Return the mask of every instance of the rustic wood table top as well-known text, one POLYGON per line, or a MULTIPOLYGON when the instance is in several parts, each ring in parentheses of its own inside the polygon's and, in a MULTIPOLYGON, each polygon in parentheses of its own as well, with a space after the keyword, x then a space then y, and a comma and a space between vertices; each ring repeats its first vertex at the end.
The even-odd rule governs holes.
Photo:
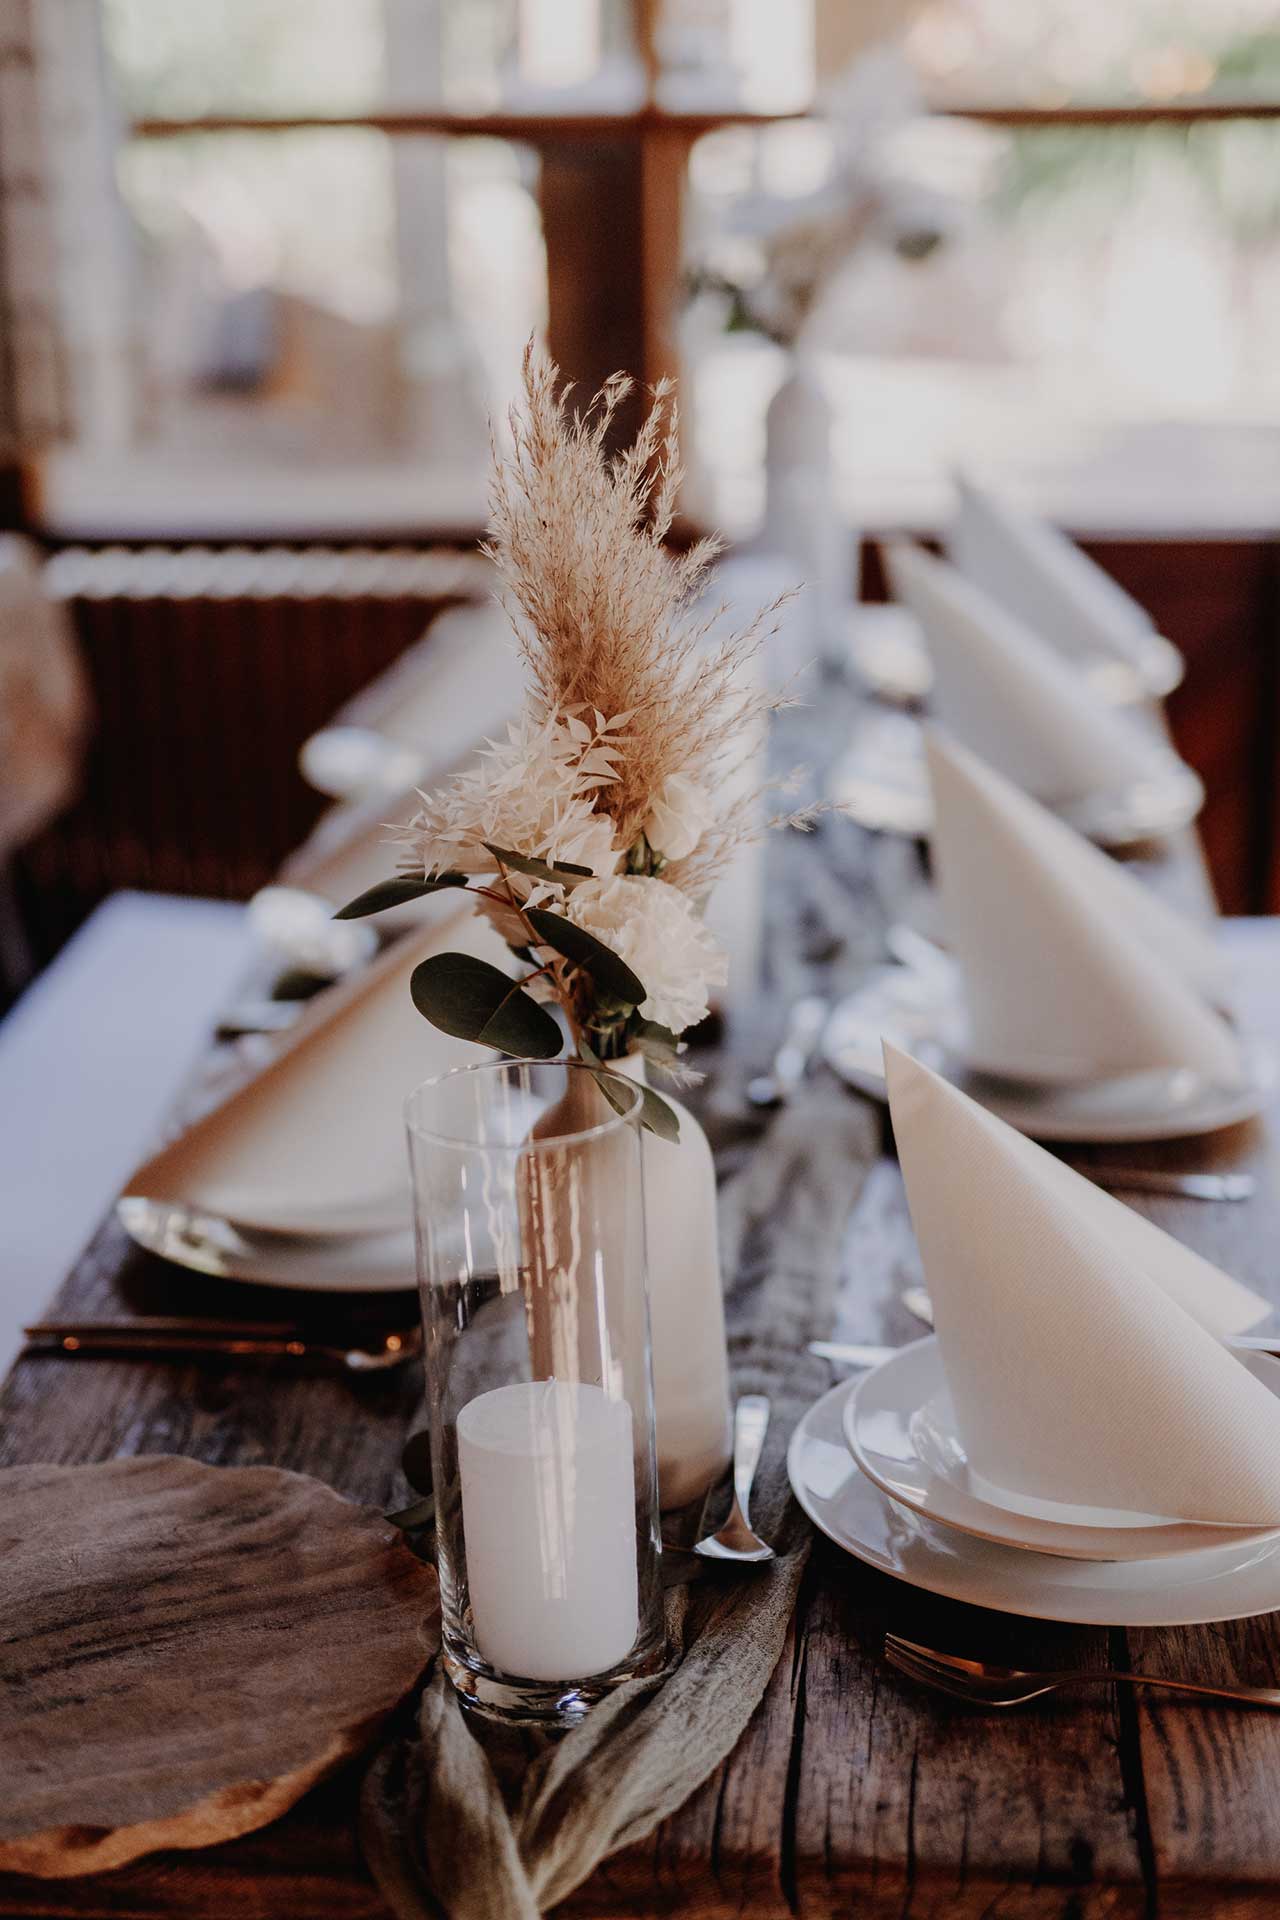
MULTIPOLYGON (((754 1719, 728 1762, 646 1842, 615 1857, 560 1910, 581 1920, 629 1915, 964 1915, 1269 1914, 1280 1910, 1280 1718, 1103 1687, 1052 1697, 1016 1714, 987 1715, 924 1693, 886 1669, 879 1654, 885 1630, 1026 1666, 1126 1666, 1208 1679, 1280 1684, 1280 1616, 1168 1631, 1074 1629, 987 1613, 926 1595, 867 1568, 817 1540, 788 1645, 754 1719)), ((419 1423, 421 1384, 416 1367, 368 1380, 304 1374, 236 1362, 24 1357, 0 1397, 0 1463, 89 1461, 159 1451, 217 1463, 269 1463, 310 1473, 360 1502, 390 1507, 406 1497, 397 1462, 406 1432, 419 1423)), ((281 1916, 355 1920, 385 1912, 359 1859, 354 1820, 355 1773, 346 1772, 261 1833, 200 1852, 159 1854, 109 1874, 62 1882, 0 1876, 0 1914, 31 1916, 281 1916)), ((817 835, 774 845, 764 1008, 710 1058, 709 1106, 731 1109, 747 1073, 765 1062, 789 999, 815 984, 840 989, 881 949, 886 913, 919 898, 919 854, 831 819, 817 835)), ((1204 1140, 1072 1154, 1078 1165, 1105 1155, 1157 1166, 1249 1168, 1259 1176, 1256 1197, 1242 1205, 1139 1199, 1140 1210, 1252 1286, 1280 1300, 1280 1105, 1270 1117, 1204 1140)), ((838 1337, 900 1343, 918 1334, 899 1297, 921 1275, 897 1165, 887 1152, 864 1189, 847 1232, 838 1337)), ((109 1221, 57 1296, 66 1314, 161 1305, 252 1314, 255 1290, 181 1274, 138 1252, 109 1221)), ((1241 930, 1245 1024, 1280 1041, 1280 920, 1241 930)), ((1151 871, 1185 897, 1200 884, 1192 850, 1156 858, 1151 871)), ((835 700, 793 725, 817 743, 843 723, 835 700)), ((361 1310, 408 1317, 415 1302, 401 1295, 361 1310)))

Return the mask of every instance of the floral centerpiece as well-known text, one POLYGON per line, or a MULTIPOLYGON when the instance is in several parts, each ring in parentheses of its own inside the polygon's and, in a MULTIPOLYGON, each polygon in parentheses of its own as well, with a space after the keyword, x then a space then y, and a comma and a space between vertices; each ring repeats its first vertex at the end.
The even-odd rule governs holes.
MULTIPOLYGON (((727 978, 727 958, 701 917, 707 893, 737 849, 763 829, 738 776, 753 754, 763 716, 787 700, 767 693, 744 671, 770 632, 776 602, 738 630, 712 638, 723 609, 706 614, 705 591, 715 540, 674 556, 666 544, 678 482, 676 410, 664 382, 633 445, 615 456, 606 451, 611 424, 632 383, 615 375, 582 413, 572 410, 554 364, 532 346, 525 353, 523 402, 511 411, 511 450, 495 453, 490 546, 530 680, 525 710, 475 764, 423 800, 416 816, 397 832, 402 870, 343 909, 339 917, 360 917, 448 887, 470 891, 525 969, 517 979, 478 957, 450 952, 425 959, 412 974, 412 999, 425 1018, 447 1033, 536 1060, 554 1057, 564 1045, 558 1007, 575 1053, 594 1066, 635 1053, 679 1079, 683 1034, 707 1015, 711 993, 727 978)), ((644 1124, 670 1138, 678 1131, 672 1107, 646 1090, 644 1124)), ((810 809, 778 815, 762 824, 808 825, 810 809)))
POLYGON ((895 136, 925 109, 909 65, 899 48, 889 43, 861 55, 827 91, 818 124, 824 127, 832 148, 830 179, 800 196, 753 190, 734 208, 723 231, 712 231, 688 280, 689 296, 715 304, 724 332, 755 332, 792 351, 808 340, 816 314, 846 269, 866 250, 885 250, 906 261, 926 260, 948 237, 957 216, 957 201, 902 173, 893 158, 895 136))

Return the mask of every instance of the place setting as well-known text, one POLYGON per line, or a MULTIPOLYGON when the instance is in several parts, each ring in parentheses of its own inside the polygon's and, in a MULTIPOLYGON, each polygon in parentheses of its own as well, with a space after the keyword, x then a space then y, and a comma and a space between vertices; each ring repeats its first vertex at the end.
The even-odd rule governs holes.
MULTIPOLYGON (((1104 703, 1121 707, 1161 700, 1181 683, 1186 665, 1177 647, 1158 633, 1148 613, 1056 525, 1027 510, 1004 492, 962 470, 954 475, 955 507, 944 539, 945 554, 957 571, 1048 643, 1084 680, 1104 703)), ((850 655, 861 682, 875 697, 898 706, 927 706, 936 676, 924 624, 908 605, 861 609, 852 624, 850 655)))
POLYGON ((930 847, 943 948, 915 936, 905 964, 886 964, 836 1007, 822 1037, 825 1059, 846 1082, 883 1100, 886 1093, 879 1045, 883 1036, 909 1048, 1012 1124, 1040 1139, 1086 1143, 1157 1140, 1219 1131, 1259 1114, 1276 1084, 1274 1054, 1234 1024, 1229 964, 1208 926, 1189 919, 950 736, 930 727, 925 738, 934 823, 930 847))
POLYGON ((1075 1623, 1152 1626, 1227 1619, 1280 1607, 1280 1369, 1266 1301, 1047 1153, 909 1055, 886 1044, 886 1068, 895 1135, 936 1332, 885 1355, 818 1342, 818 1352, 859 1369, 814 1404, 793 1434, 788 1457, 793 1487, 807 1514, 839 1547, 917 1587, 999 1611, 1075 1623))
MULTIPOLYGON (((930 713, 956 738, 1081 833, 1106 848, 1130 848, 1174 833, 1196 819, 1205 798, 1199 777, 1175 753, 1158 718, 1143 706, 1122 709, 1106 702, 1078 667, 1043 632, 954 565, 918 547, 898 541, 886 549, 886 564, 895 596, 918 620, 934 671, 930 713)), ((831 773, 829 792, 850 816, 868 829, 927 839, 933 820, 921 722, 913 715, 871 703, 859 718, 846 751, 831 773)))
POLYGON ((502 954, 502 943, 468 905, 444 895, 424 929, 401 936, 350 978, 313 997, 287 1034, 260 1045, 234 1085, 131 1175, 115 1210, 138 1246, 200 1274, 274 1287, 349 1293, 402 1291, 415 1286, 412 1217, 404 1167, 400 1109, 426 1067, 441 1071, 474 1058, 473 1048, 424 1026, 414 1009, 408 983, 422 961, 449 948, 481 958, 502 954))

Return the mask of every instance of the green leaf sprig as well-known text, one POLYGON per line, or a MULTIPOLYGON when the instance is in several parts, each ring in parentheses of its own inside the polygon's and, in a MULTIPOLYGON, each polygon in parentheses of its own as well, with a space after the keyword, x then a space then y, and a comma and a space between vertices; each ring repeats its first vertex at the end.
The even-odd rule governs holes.
MULTIPOLYGON (((646 986, 619 955, 587 930, 551 909, 523 906, 510 883, 507 869, 569 890, 594 874, 590 868, 548 862, 484 843, 499 865, 501 893, 487 886, 472 886, 465 874, 451 870, 423 879, 403 875, 376 884, 336 913, 337 919, 355 919, 399 907, 443 889, 462 889, 496 901, 520 918, 530 938, 517 952, 531 965, 537 948, 555 955, 518 981, 478 956, 452 952, 432 955, 418 964, 411 975, 410 992, 417 1011, 440 1031, 523 1059, 550 1060, 562 1052, 562 1032, 552 1013, 526 990, 535 979, 548 978, 566 1017, 578 1056, 593 1068, 593 1076, 614 1111, 625 1111, 613 1086, 608 1063, 588 1041, 575 1011, 575 988, 581 978, 589 982, 594 1021, 618 1048, 629 1042, 656 1065, 671 1066, 678 1056, 678 1038, 669 1030, 639 1017, 638 1009, 648 996, 646 986)), ((641 1123, 646 1130, 672 1143, 679 1138, 679 1117, 673 1107, 650 1087, 642 1088, 641 1123)))

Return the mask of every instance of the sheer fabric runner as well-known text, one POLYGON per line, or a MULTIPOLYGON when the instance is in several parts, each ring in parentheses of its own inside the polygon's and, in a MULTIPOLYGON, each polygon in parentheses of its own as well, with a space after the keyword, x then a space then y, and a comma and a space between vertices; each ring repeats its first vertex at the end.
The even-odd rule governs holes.
POLYGON ((575 1729, 532 1759, 506 1797, 485 1748, 469 1731, 443 1672, 433 1673, 421 1702, 417 1738, 399 1740, 378 1754, 365 1780, 361 1843, 383 1896, 400 1920, 490 1920, 493 1914, 532 1920, 569 1895, 610 1854, 643 1838, 692 1794, 732 1750, 764 1692, 784 1645, 810 1543, 809 1527, 791 1497, 784 1462, 796 1420, 829 1383, 829 1369, 805 1350, 832 1325, 846 1223, 880 1147, 878 1117, 871 1108, 818 1084, 779 1114, 745 1166, 721 1191, 722 1260, 734 1279, 726 1305, 735 1392, 765 1392, 773 1402, 770 1432, 752 1504, 753 1522, 780 1554, 765 1570, 715 1568, 706 1580, 668 1593, 669 1662, 662 1675, 625 1684, 575 1729))

